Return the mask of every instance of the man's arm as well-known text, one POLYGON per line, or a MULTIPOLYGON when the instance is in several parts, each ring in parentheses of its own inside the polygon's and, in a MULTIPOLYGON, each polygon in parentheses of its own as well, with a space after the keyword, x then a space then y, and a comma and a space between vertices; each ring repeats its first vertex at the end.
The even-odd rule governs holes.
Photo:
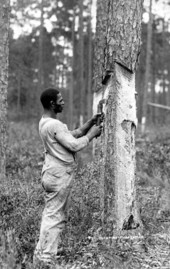
POLYGON ((93 126, 92 119, 89 120, 82 126, 77 129, 76 129, 72 131, 71 132, 72 135, 77 138, 81 137, 85 135, 86 135, 86 134, 91 127, 93 126))
POLYGON ((101 133, 101 127, 99 126, 93 126, 87 134, 79 138, 75 138, 70 132, 69 130, 62 125, 55 131, 54 129, 54 136, 57 141, 63 146, 72 152, 77 152, 86 147, 93 138, 100 135, 101 133))
POLYGON ((88 132, 91 128, 91 127, 97 123, 98 118, 101 118, 101 122, 103 121, 103 117, 101 113, 99 113, 95 115, 90 119, 82 126, 79 128, 72 131, 71 132, 72 135, 77 138, 81 137, 87 134, 88 132))

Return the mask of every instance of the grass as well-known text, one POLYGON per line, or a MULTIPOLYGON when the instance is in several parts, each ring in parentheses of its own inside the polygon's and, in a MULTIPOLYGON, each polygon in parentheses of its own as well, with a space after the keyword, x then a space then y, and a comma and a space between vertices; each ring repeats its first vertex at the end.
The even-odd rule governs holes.
MULTIPOLYGON (((169 232, 168 220, 170 222, 169 201, 168 191, 170 188, 169 176, 170 172, 169 140, 164 139, 162 142, 159 137, 151 141, 150 138, 144 140, 137 145, 138 200, 141 212, 141 216, 144 226, 144 238, 142 242, 133 244, 130 240, 124 241, 120 239, 113 243, 103 242, 100 239, 101 230, 98 181, 98 169, 95 163, 86 164, 85 168, 81 168, 81 160, 74 185, 69 213, 69 222, 62 235, 62 244, 66 251, 60 262, 64 264, 64 268, 90 268, 110 268, 114 269, 125 268, 167 268, 162 266, 168 266, 169 248, 169 239, 161 236, 169 232), (163 253, 160 259, 159 260, 160 253, 163 253), (157 244, 157 249, 154 248, 155 244, 157 244), (153 234, 157 234, 156 239, 153 234)), ((0 195, 0 211, 1 215, 0 226, 1 241, 0 242, 0 268, 5 269, 32 268, 32 257, 36 242, 38 238, 41 215, 44 206, 43 191, 41 187, 40 173, 43 160, 43 150, 36 125, 27 123, 11 123, 9 130, 9 144, 7 152, 7 177, 6 182, 1 182, 0 195)), ((84 151, 83 155, 87 158, 88 153, 84 151)))

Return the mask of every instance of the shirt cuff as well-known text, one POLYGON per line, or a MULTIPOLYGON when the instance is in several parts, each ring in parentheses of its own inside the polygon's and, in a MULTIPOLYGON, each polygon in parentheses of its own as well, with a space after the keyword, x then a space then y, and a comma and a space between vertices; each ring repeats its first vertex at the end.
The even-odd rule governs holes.
POLYGON ((87 144, 88 146, 89 142, 90 142, 88 137, 87 136, 83 136, 86 138, 87 144))

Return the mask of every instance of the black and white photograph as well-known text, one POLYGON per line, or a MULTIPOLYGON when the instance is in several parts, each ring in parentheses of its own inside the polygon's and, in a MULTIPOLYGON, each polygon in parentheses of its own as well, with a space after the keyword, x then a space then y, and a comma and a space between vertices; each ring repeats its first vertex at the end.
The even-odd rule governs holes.
POLYGON ((170 0, 0 0, 0 269, 162 269, 170 269, 170 0))

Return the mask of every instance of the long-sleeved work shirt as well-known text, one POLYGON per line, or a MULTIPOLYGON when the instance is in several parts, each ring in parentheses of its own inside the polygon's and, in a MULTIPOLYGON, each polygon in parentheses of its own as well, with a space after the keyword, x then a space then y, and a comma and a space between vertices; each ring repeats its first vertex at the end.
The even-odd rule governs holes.
POLYGON ((49 118, 44 118, 42 117, 39 123, 39 130, 40 136, 43 142, 44 148, 46 153, 63 162, 70 164, 74 162, 74 153, 78 152, 89 144, 89 140, 87 136, 78 137, 82 135, 80 129, 75 130, 73 131, 69 131, 66 124, 64 124, 60 121, 59 120, 48 117, 49 118))

